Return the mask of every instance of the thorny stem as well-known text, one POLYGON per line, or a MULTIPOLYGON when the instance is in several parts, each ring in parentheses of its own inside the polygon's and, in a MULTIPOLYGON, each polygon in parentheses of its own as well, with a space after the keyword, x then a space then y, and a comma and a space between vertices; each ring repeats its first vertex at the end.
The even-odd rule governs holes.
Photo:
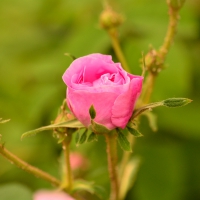
POLYGON ((119 200, 119 184, 118 180, 117 165, 117 137, 116 133, 113 133, 109 134, 105 134, 106 141, 107 147, 107 151, 108 165, 108 169, 110 178, 111 186, 110 200, 119 200))
MULTIPOLYGON (((174 38, 174 36, 175 36, 178 23, 179 15, 179 9, 173 9, 169 4, 169 23, 167 31, 163 44, 158 51, 157 56, 157 63, 156 63, 158 68, 164 63, 167 53, 168 53, 174 38)), ((144 88, 143 93, 141 97, 142 101, 143 104, 147 104, 150 100, 151 94, 152 94, 155 81, 155 79, 158 73, 153 73, 150 71, 146 79, 146 81, 144 85, 144 88)), ((148 68, 151 68, 151 66, 148 66, 148 68)))
POLYGON ((121 49, 118 38, 118 34, 116 29, 112 29, 108 31, 109 34, 111 39, 113 48, 119 60, 122 65, 123 68, 128 72, 130 72, 130 69, 127 63, 124 55, 121 49))
POLYGON ((160 58, 164 63, 164 60, 168 52, 173 41, 174 37, 175 36, 178 23, 179 15, 179 10, 177 9, 173 9, 169 4, 169 23, 167 32, 165 37, 164 42, 160 49, 159 50, 160 58))
POLYGON ((68 135, 67 138, 65 138, 62 144, 62 146, 64 153, 64 161, 65 165, 64 163, 63 176, 63 187, 65 187, 70 190, 72 188, 73 182, 72 173, 70 163, 70 150, 69 148, 71 140, 71 135, 68 135))
MULTIPOLYGON (((157 56, 159 56, 159 64, 165 63, 164 62, 165 58, 169 50, 173 40, 176 33, 177 26, 179 17, 179 10, 176 10, 172 8, 169 5, 169 23, 166 35, 163 44, 159 50, 157 56)), ((140 106, 149 103, 151 95, 152 95, 154 85, 157 74, 149 72, 145 82, 143 92, 140 99, 141 99, 141 102, 139 102, 140 106)), ((125 168, 128 162, 130 157, 130 153, 128 152, 124 152, 120 167, 120 176, 124 176, 123 175, 125 171, 125 168)), ((134 143, 134 138, 129 138, 132 145, 133 147, 134 143)), ((150 65, 149 68, 151 67, 150 65)))
POLYGON ((153 91, 153 89, 155 82, 156 77, 155 74, 149 73, 147 77, 143 87, 143 91, 141 97, 142 102, 139 102, 139 103, 143 104, 139 106, 141 106, 148 103, 150 100, 151 95, 153 91))
POLYGON ((33 166, 22 160, 15 155, 13 154, 5 148, 3 144, 0 144, 0 154, 10 161, 10 162, 14 164, 18 167, 26 171, 35 175, 35 176, 45 180, 51 183, 56 186, 60 186, 60 181, 56 179, 56 178, 45 172, 33 166))

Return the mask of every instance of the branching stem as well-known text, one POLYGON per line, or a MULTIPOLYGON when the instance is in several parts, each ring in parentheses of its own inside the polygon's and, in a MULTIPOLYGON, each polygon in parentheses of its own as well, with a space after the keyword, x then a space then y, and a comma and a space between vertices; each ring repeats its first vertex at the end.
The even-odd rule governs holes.
POLYGON ((60 181, 56 179, 56 178, 45 172, 33 166, 22 160, 12 153, 5 148, 4 145, 0 144, 0 154, 10 161, 10 162, 14 164, 18 167, 28 172, 33 174, 37 177, 45 180, 56 186, 60 186, 60 181))

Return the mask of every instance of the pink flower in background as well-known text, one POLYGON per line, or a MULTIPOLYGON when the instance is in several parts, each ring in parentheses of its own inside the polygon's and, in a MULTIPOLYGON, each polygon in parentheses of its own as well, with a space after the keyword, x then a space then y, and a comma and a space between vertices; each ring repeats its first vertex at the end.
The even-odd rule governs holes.
POLYGON ((75 199, 71 197, 67 194, 61 191, 54 191, 44 190, 40 190, 36 192, 33 197, 33 200, 75 200, 75 199))
POLYGON ((87 158, 83 157, 83 155, 77 152, 73 152, 71 153, 70 154, 70 161, 71 169, 74 170, 80 169, 83 170, 81 169, 86 169, 88 164, 86 159, 87 158))
POLYGON ((94 120, 95 121, 105 126, 109 129, 113 129, 117 127, 124 128, 128 122, 132 114, 136 101, 141 93, 143 77, 130 74, 123 70, 120 63, 114 63, 111 56, 107 55, 97 54, 91 54, 74 60, 67 70, 65 72, 63 76, 63 80, 67 86, 67 102, 69 107, 78 120, 80 121, 87 127, 90 125, 91 121, 89 113, 89 109, 92 104, 96 111, 96 116, 94 120))

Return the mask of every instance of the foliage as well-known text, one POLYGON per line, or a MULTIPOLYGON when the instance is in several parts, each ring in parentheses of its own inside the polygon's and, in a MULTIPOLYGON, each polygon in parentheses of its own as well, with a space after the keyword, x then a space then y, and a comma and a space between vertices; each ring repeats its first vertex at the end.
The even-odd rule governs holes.
MULTIPOLYGON (((102 9, 100 1, 83 0, 79 1, 47 1, 0 0, 0 20, 1 26, 0 39, 1 63, 0 72, 1 76, 0 83, 0 118, 12 120, 8 123, 0 124, 1 141, 6 141, 5 146, 10 148, 20 157, 58 177, 57 166, 57 158, 60 154, 61 148, 57 145, 56 141, 46 134, 41 134, 36 137, 19 142, 21 134, 29 130, 48 125, 55 118, 57 110, 65 96, 65 87, 61 79, 62 74, 72 61, 63 54, 69 52, 76 57, 96 52, 114 55, 109 38, 105 32, 98 27, 98 17, 102 9)), ((126 199, 146 200, 151 199, 158 200, 162 199, 179 200, 199 199, 200 195, 200 175, 199 171, 200 163, 198 156, 200 149, 199 105, 200 97, 199 93, 200 87, 200 70, 199 66, 200 60, 199 14, 200 6, 197 0, 187 1, 182 11, 177 33, 174 44, 167 57, 165 69, 158 77, 152 99, 154 101, 165 99, 171 96, 188 96, 194 100, 190 106, 175 110, 163 108, 156 109, 153 114, 158 115, 158 132, 154 135, 148 127, 146 118, 142 116, 142 121, 139 127, 145 137, 138 139, 133 153, 141 156, 143 161, 135 185, 130 191, 126 199)), ((120 30, 121 44, 128 62, 131 67, 131 72, 135 74, 141 74, 138 61, 141 57, 141 52, 147 53, 150 43, 157 49, 161 45, 166 31, 168 20, 166 4, 161 0, 137 1, 116 1, 115 8, 124 14, 126 19, 120 30)), ((95 179, 97 184, 107 187, 108 176, 105 172, 105 157, 104 152, 105 148, 103 139, 99 138, 98 145, 96 142, 84 144, 76 147, 76 141, 72 141, 72 149, 82 152, 93 164, 87 173, 83 175, 88 181, 95 179)), ((22 183, 34 191, 42 187, 52 187, 47 184, 25 173, 6 162, 0 157, 1 168, 0 173, 1 190, 6 182, 17 182, 22 183)))

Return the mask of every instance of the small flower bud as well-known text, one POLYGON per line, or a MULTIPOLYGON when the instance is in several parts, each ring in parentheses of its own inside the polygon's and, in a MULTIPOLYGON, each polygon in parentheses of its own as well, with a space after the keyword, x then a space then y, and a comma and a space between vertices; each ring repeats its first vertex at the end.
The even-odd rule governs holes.
POLYGON ((144 59, 145 59, 145 66, 147 70, 151 72, 151 73, 156 75, 157 74, 162 70, 163 66, 163 62, 160 58, 158 53, 155 49, 151 49, 147 54, 144 59))
POLYGON ((167 99, 163 101, 163 105, 169 107, 179 107, 187 105, 187 104, 192 102, 192 100, 185 98, 170 98, 168 99, 167 99))
POLYGON ((101 13, 100 18, 100 23, 101 27, 107 30, 118 27, 122 22, 123 21, 122 16, 117 13, 114 11, 109 7, 107 8, 101 13))
POLYGON ((167 0, 168 5, 174 9, 180 9, 183 5, 185 1, 186 0, 167 0))
POLYGON ((155 65, 156 65, 156 63, 157 51, 154 49, 153 49, 149 51, 145 57, 145 64, 147 68, 147 70, 150 66, 155 65))
POLYGON ((94 119, 96 117, 96 113, 95 109, 93 105, 92 104, 89 110, 89 112, 91 119, 94 119))

